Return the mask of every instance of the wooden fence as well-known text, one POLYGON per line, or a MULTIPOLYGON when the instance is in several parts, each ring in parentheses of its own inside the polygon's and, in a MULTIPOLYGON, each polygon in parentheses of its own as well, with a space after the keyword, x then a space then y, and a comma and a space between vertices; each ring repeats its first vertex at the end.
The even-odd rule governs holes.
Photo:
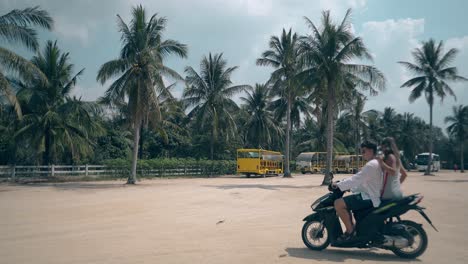
MULTIPOLYGON (((52 165, 48 166, 0 166, 0 178, 28 178, 32 177, 37 178, 42 178, 62 176, 77 176, 96 177, 100 176, 121 177, 127 177, 130 173, 130 168, 126 167, 109 167, 102 165, 52 165)), ((177 168, 163 168, 141 169, 137 169, 137 175, 145 177, 156 177, 179 176, 208 176, 213 174, 209 167, 203 166, 185 166, 177 168)))

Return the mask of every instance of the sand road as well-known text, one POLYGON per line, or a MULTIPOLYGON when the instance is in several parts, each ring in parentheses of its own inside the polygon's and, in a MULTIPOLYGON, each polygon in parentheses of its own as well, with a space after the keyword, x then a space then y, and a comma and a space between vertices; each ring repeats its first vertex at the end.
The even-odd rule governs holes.
MULTIPOLYGON (((393 255, 390 251, 329 248, 321 252, 315 252, 307 249, 302 242, 300 234, 304 217, 311 212, 310 207, 311 202, 326 192, 325 187, 320 187, 322 175, 296 175, 291 179, 275 177, 267 178, 256 178, 226 177, 206 179, 169 179, 145 180, 134 186, 127 186, 120 181, 22 185, 0 185, 0 263, 165 263, 313 263, 317 262, 326 263, 393 263, 408 262, 393 255)), ((435 232, 418 214, 411 214, 405 217, 423 223, 429 238, 429 246, 425 254, 412 262, 427 263, 467 263, 468 259, 468 174, 455 173, 446 171, 433 176, 424 176, 413 171, 404 186, 405 193, 422 192, 425 196, 422 205, 428 208, 427 212, 439 230, 435 232)))

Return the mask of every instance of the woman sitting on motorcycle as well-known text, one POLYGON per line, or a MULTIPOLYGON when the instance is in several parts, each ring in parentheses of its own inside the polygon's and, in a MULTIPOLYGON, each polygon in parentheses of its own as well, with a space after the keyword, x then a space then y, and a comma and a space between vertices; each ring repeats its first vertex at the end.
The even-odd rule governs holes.
POLYGON ((406 172, 403 167, 400 158, 400 153, 396 145, 394 138, 388 137, 382 141, 381 145, 381 149, 385 157, 377 156, 377 159, 381 167, 384 174, 383 189, 382 187, 381 198, 383 200, 388 200, 401 199, 403 196, 401 189, 401 183, 405 180, 407 176, 406 172))

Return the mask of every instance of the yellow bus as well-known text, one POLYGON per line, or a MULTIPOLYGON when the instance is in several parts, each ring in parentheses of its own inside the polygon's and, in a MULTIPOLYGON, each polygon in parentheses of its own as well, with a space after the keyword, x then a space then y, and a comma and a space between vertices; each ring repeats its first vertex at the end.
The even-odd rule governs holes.
POLYGON ((279 152, 272 151, 260 149, 237 149, 237 173, 246 175, 248 178, 252 175, 260 175, 264 177, 267 175, 278 175, 283 173, 283 155, 279 152))
POLYGON ((350 163, 352 168, 351 173, 355 174, 356 173, 365 165, 367 161, 364 160, 362 156, 363 155, 358 155, 358 160, 356 160, 356 155, 353 155, 352 154, 350 163), (356 168, 356 162, 357 164, 357 171, 356 168))
POLYGON ((362 155, 358 155, 358 160, 356 163, 356 155, 352 155, 346 154, 344 155, 336 155, 333 161, 333 171, 336 173, 356 173, 365 165, 366 161, 362 159, 362 155), (357 165, 357 170, 356 168, 357 165))
POLYGON ((349 173, 351 169, 352 171, 351 160, 351 155, 336 155, 333 160, 333 171, 336 173, 349 173))
POLYGON ((324 171, 326 166, 326 152, 301 152, 296 158, 296 167, 300 170, 302 174, 309 173, 320 173, 324 171))

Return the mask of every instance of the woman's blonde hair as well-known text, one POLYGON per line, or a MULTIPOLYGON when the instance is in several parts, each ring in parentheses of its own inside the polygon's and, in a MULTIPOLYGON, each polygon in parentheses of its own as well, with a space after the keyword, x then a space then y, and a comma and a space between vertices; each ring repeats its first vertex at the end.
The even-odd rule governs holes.
POLYGON ((397 167, 399 167, 401 166, 400 161, 400 153, 396 145, 395 141, 393 137, 387 137, 385 138, 384 138, 381 144, 382 145, 387 147, 385 153, 384 151, 385 156, 385 160, 387 158, 389 154, 393 154, 394 155, 396 159, 396 163, 397 167))

